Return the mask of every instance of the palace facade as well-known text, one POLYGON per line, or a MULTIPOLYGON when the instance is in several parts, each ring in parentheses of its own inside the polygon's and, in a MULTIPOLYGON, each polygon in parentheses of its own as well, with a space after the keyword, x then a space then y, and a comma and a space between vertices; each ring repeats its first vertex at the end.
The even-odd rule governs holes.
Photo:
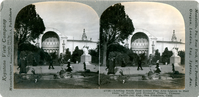
POLYGON ((185 51, 185 43, 181 42, 182 41, 177 41, 177 38, 175 34, 175 30, 174 29, 172 33, 171 31, 172 36, 170 41, 168 41, 162 40, 157 37, 154 36, 147 31, 142 29, 136 29, 133 33, 133 35, 130 35, 126 41, 125 46, 133 50, 135 54, 136 53, 138 54, 145 53, 148 57, 151 53, 153 55, 155 54, 155 50, 158 50, 160 54, 161 55, 164 51, 167 46, 168 50, 172 50, 173 48, 177 48, 179 52, 180 51, 185 51))
POLYGON ((91 49, 96 49, 97 47, 97 41, 93 41, 90 39, 89 41, 87 38, 87 34, 86 36, 85 30, 83 30, 82 39, 77 40, 73 39, 73 37, 63 35, 63 34, 56 29, 52 28, 46 28, 46 29, 42 35, 40 35, 40 36, 37 40, 37 41, 36 45, 41 48, 43 48, 44 51, 48 53, 56 52, 59 56, 61 53, 65 54, 67 48, 71 52, 73 52, 74 51, 76 46, 78 46, 80 50, 81 49, 85 46, 88 46, 90 50, 91 49))
MULTIPOLYGON (((167 46, 168 50, 172 50, 173 48, 177 48, 179 52, 180 50, 184 51, 185 49, 185 43, 181 42, 182 41, 177 41, 177 38, 175 34, 175 30, 174 29, 172 33, 171 31, 172 36, 170 41, 168 41, 162 40, 154 36, 147 31, 142 29, 136 29, 133 33, 133 34, 128 37, 129 38, 125 40, 125 46, 128 48, 132 49, 135 53, 139 54, 144 53, 148 56, 151 54, 155 54, 155 50, 159 49, 158 50, 160 53, 161 54, 163 53, 165 48, 166 48, 167 46)), ((47 28, 44 32, 37 40, 37 44, 41 49, 42 47, 44 51, 49 53, 56 52, 57 52, 57 54, 65 53, 67 48, 71 52, 73 52, 74 51, 76 46, 78 46, 80 50, 81 49, 85 46, 88 46, 90 50, 91 49, 96 49, 97 47, 97 41, 93 41, 87 37, 85 30, 84 28, 82 35, 82 38, 78 40, 73 39, 73 37, 63 35, 62 33, 57 30, 53 28, 47 28)))

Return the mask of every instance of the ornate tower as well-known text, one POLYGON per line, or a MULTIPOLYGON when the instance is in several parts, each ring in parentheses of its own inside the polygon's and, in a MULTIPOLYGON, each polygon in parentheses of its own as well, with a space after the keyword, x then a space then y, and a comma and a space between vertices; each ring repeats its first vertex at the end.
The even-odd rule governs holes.
POLYGON ((175 34, 175 30, 173 30, 173 34, 171 40, 172 41, 177 41, 177 38, 175 34))
POLYGON ((87 40, 87 36, 86 35, 85 30, 84 28, 82 36, 82 40, 87 40))
POLYGON ((64 39, 62 44, 63 48, 63 52, 64 54, 65 46, 65 42, 64 39))

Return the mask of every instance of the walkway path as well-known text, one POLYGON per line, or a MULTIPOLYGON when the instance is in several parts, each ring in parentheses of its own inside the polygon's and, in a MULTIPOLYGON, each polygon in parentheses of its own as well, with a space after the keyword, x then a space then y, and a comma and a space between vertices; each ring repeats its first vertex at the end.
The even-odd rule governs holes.
MULTIPOLYGON (((118 70, 116 73, 116 75, 120 75, 119 71, 123 70, 123 74, 127 75, 134 74, 145 74, 149 72, 151 70, 149 69, 154 70, 156 70, 155 65, 150 66, 152 67, 143 67, 143 70, 137 70, 137 67, 128 67, 130 66, 124 67, 119 67, 121 66, 115 67, 119 69, 118 70)), ((48 69, 48 66, 29 66, 28 65, 29 69, 27 73, 28 74, 32 74, 31 69, 32 71, 32 67, 33 69, 34 67, 36 74, 55 74, 61 70, 62 69, 61 66, 54 66, 54 69, 48 69)), ((98 71, 102 74, 107 74, 108 71, 106 70, 106 66, 102 66, 98 67, 100 66, 90 65, 86 65, 86 68, 93 72, 97 72, 98 71)), ((81 63, 77 64, 71 64, 73 70, 72 72, 80 71, 84 71, 83 66, 83 64, 81 63)), ((170 65, 160 65, 161 69, 162 72, 160 73, 165 73, 172 72, 172 66, 170 65)), ((185 69, 183 67, 179 66, 174 68, 176 69, 175 70, 180 72, 181 73, 185 74, 185 69)), ((18 70, 17 69, 18 66, 14 66, 14 72, 18 73, 20 71, 18 70)), ((64 64, 63 67, 65 69, 67 68, 67 64, 64 64)))
MULTIPOLYGON (((121 71, 122 70, 124 75, 137 74, 145 74, 149 72, 151 68, 151 70, 156 70, 156 65, 152 65, 151 67, 143 67, 143 70, 137 70, 137 67, 119 67, 121 66, 115 68, 118 68, 118 72, 117 70, 116 75, 120 75, 119 71, 121 71)), ((161 73, 165 73, 172 72, 172 66, 170 65, 160 65, 161 69, 161 73)), ((183 73, 185 73, 185 69, 183 67, 179 66, 174 68, 176 69, 175 70, 180 72, 181 73, 185 74, 183 73)), ((101 65, 100 69, 100 73, 108 74, 107 73, 108 71, 104 69, 107 67, 103 66, 103 68, 101 65)))
MULTIPOLYGON (((62 68, 63 66, 63 69, 67 69, 67 64, 64 64, 61 68, 61 66, 54 66, 54 69, 48 69, 49 66, 26 66, 30 68, 28 69, 27 74, 32 74, 31 70, 34 68, 36 74, 55 74, 61 70, 62 70, 62 68)), ((84 71, 83 67, 83 63, 78 63, 80 64, 71 64, 73 71, 72 72, 80 71, 84 71)), ((88 65, 86 66, 88 70, 89 69, 91 70, 89 71, 97 72, 99 70, 98 67, 97 67, 94 65, 88 65)), ((19 66, 14 66, 14 72, 19 73, 19 69, 18 71, 17 68, 19 66)))

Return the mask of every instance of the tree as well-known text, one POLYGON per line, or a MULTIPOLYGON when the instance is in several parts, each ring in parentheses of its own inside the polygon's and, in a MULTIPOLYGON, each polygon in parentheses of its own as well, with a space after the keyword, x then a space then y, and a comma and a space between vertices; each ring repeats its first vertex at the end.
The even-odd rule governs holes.
POLYGON ((95 49, 91 49, 89 50, 89 54, 92 56, 91 61, 93 63, 98 63, 99 61, 99 52, 97 48, 95 49))
POLYGON ((163 53, 162 54, 162 61, 164 65, 167 61, 167 64, 171 63, 170 62, 170 58, 172 55, 172 51, 169 51, 167 47, 166 47, 163 53))
POLYGON ((106 65, 107 56, 107 50, 110 45, 114 43, 117 43, 122 42, 123 44, 123 40, 124 40, 134 31, 134 27, 132 21, 125 12, 124 7, 124 6, 119 3, 112 6, 111 6, 105 10, 101 16, 100 21, 100 38, 101 42, 100 43, 103 59, 102 64, 105 65, 106 65))
POLYGON ((35 39, 39 37, 40 33, 41 35, 45 29, 45 28, 42 18, 37 14, 35 9, 35 5, 32 5, 32 4, 25 7, 21 10, 20 11, 17 16, 16 19, 15 23, 14 40, 15 44, 14 42, 15 54, 15 66, 17 62, 17 58, 20 52, 18 52, 18 47, 24 43, 27 43, 32 41, 33 43, 35 39))
POLYGON ((58 57, 57 53, 55 52, 53 52, 49 54, 52 59, 49 60, 51 61, 53 59, 57 59, 58 57))
POLYGON ((131 62, 133 63, 131 64, 137 64, 138 55, 135 53, 134 53, 132 49, 128 49, 127 53, 131 62))
POLYGON ((108 56, 109 54, 109 52, 114 52, 112 51, 118 52, 125 53, 129 50, 127 48, 118 43, 113 43, 115 44, 110 44, 107 50, 108 56))
POLYGON ((178 54, 181 58, 181 65, 184 65, 185 63, 185 51, 179 51, 178 54))
POLYGON ((76 61, 80 62, 81 61, 80 58, 83 53, 83 50, 80 50, 78 46, 76 46, 75 49, 72 54, 72 62, 76 63, 76 61))
POLYGON ((154 63, 158 60, 160 60, 160 54, 158 49, 156 50, 155 51, 155 55, 152 60, 153 64, 154 63))
POLYGON ((67 48, 64 56, 64 60, 67 61, 69 60, 67 59, 71 59, 71 51, 70 53, 69 48, 67 48))

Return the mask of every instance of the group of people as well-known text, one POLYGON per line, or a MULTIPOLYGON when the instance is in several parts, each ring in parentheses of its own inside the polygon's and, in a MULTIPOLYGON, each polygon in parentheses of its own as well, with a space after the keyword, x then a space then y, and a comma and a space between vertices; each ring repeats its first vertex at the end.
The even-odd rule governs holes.
MULTIPOLYGON (((71 72, 72 70, 70 63, 71 63, 70 59, 68 59, 67 63, 67 67, 66 71, 67 71, 71 72)), ((62 69, 63 69, 64 61, 64 59, 61 54, 60 57, 59 63, 62 69)), ((50 70, 52 66, 52 69, 54 69, 53 64, 53 58, 51 56, 50 65, 49 63, 49 68, 50 70)))
MULTIPOLYGON (((110 57, 112 58, 109 57, 108 59, 106 71, 107 69, 108 71, 107 75, 108 74, 115 74, 116 71, 115 70, 116 63, 115 58, 117 57, 110 57)), ((141 70, 139 69, 143 70, 142 66, 143 62, 143 59, 139 56, 136 62, 137 62, 138 68, 137 66, 137 70, 141 70)), ((154 69, 155 73, 160 73, 161 71, 161 69, 159 65, 159 60, 157 60, 156 62, 156 66, 155 69, 156 67, 155 71, 154 69)), ((123 57, 121 64, 122 62, 121 67, 125 67, 126 65, 125 59, 123 57)), ((149 61, 149 65, 151 65, 152 64, 150 59, 149 61)))
MULTIPOLYGON (((161 67, 159 65, 159 60, 156 61, 156 65, 155 69, 156 67, 155 73, 160 73, 161 71, 161 67)), ((142 60, 140 56, 138 59, 138 66, 137 70, 141 69, 142 71, 143 69, 141 65, 142 65, 142 60)), ((151 61, 153 60, 150 58, 149 59, 149 65, 153 64, 152 63, 151 61)))
MULTIPOLYGON (((154 69, 155 73, 160 73, 161 71, 161 67, 159 65, 159 60, 157 60, 156 62, 156 66, 155 69, 156 67, 155 71, 154 69)), ((142 61, 140 57, 138 61, 138 66, 137 70, 139 70, 141 67, 141 70, 143 70, 142 66, 140 65, 142 65, 142 61)), ((149 65, 151 65, 151 61, 150 60, 149 65)))
MULTIPOLYGON (((49 67, 48 69, 52 69, 50 68, 54 69, 53 65, 54 59, 53 60, 52 56, 50 56, 49 67)), ((60 57, 59 63, 61 67, 62 69, 64 64, 64 59, 61 55, 60 57)), ((70 64, 71 63, 69 58, 67 62, 67 67, 69 71, 72 71, 70 64)))
MULTIPOLYGON (((108 58, 107 68, 108 70, 108 74, 115 74, 116 59, 115 58, 117 57, 110 57, 112 58, 108 58)), ((20 69, 20 73, 26 73, 26 69, 27 63, 26 56, 22 56, 24 57, 20 57, 20 63, 19 67, 20 69)), ((141 57, 139 55, 137 62, 137 66, 138 64, 137 70, 141 70, 139 69, 143 70, 142 65, 143 61, 141 57)), ((51 55, 50 58, 49 65, 48 69, 54 69, 54 68, 53 64, 54 60, 51 55)), ((72 70, 71 66, 71 62, 69 58, 67 62, 67 67, 66 71, 71 72, 72 70)), ((157 60, 156 64, 156 68, 155 72, 158 73, 162 72, 161 71, 161 68, 159 66, 159 60, 157 60)), ((63 69, 64 61, 64 59, 61 55, 60 58, 59 63, 62 69, 63 69)), ((122 63, 121 67, 125 67, 126 65, 125 59, 123 58, 121 63, 122 63)), ((35 57, 33 60, 35 61, 32 63, 36 63, 35 57)), ((85 63, 84 62, 84 69, 86 70, 85 66, 86 67, 85 63)), ((150 62, 149 64, 151 64, 150 62)))
MULTIPOLYGON (((23 73, 27 73, 27 69, 26 68, 28 63, 27 58, 27 56, 26 55, 22 53, 20 57, 19 55, 18 64, 18 68, 17 69, 19 70, 19 74, 23 73)), ((48 69, 55 69, 53 65, 54 61, 55 60, 51 57, 53 56, 50 56, 49 63, 49 65, 48 69)), ((72 69, 70 63, 70 59, 68 59, 67 65, 67 69, 66 70, 70 72, 72 71, 72 69)), ((35 56, 33 59, 33 66, 37 66, 38 65, 35 56)), ((60 62, 59 62, 61 66, 61 68, 63 68, 64 62, 63 63, 63 58, 61 58, 60 62)))

